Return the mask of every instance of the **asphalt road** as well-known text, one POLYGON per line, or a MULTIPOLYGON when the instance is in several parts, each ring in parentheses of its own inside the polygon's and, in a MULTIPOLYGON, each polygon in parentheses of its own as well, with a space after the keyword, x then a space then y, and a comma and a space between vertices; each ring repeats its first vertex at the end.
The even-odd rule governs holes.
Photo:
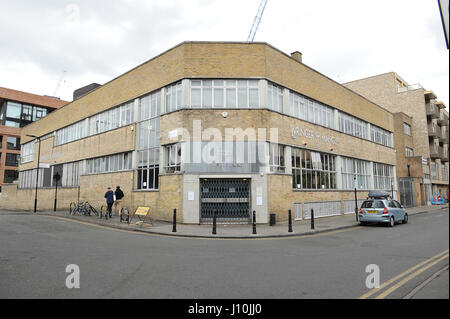
MULTIPOLYGON (((448 264, 449 234, 449 210, 439 211, 411 216, 408 224, 393 227, 377 226, 358 227, 306 237, 271 239, 232 240, 173 238, 115 230, 49 217, 18 213, 0 213, 0 298, 157 298, 220 299, 309 298, 359 298, 371 290, 366 287, 366 265, 376 264, 380 271, 380 285, 402 273, 408 272, 382 289, 379 293, 394 289, 384 298, 402 298, 448 264), (80 288, 68 289, 66 285, 66 267, 70 264, 78 264, 80 272, 80 288), (422 263, 441 252, 445 252, 427 263, 422 263)), ((448 268, 442 272, 414 294, 411 298, 449 298, 448 268)), ((380 293, 369 296, 374 298, 380 293)))

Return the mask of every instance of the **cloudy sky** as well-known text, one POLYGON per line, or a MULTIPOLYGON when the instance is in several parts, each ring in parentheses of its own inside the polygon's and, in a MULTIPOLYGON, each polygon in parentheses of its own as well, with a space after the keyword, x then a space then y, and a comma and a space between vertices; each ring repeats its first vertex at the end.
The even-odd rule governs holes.
MULTIPOLYGON (((251 26, 261 0, 118 0, 38 0, 0 0, 0 86, 45 95, 56 95, 66 100, 72 100, 73 90, 93 82, 102 84, 183 41, 192 40, 219 41, 246 41, 251 26)), ((432 89, 441 100, 449 107, 449 52, 446 47, 439 12, 437 0, 321 0, 269 0, 260 26, 254 41, 267 42, 286 53, 290 53, 297 50, 303 53, 303 62, 316 70, 341 83, 386 72, 394 71, 411 84, 419 83, 427 89, 432 89)))

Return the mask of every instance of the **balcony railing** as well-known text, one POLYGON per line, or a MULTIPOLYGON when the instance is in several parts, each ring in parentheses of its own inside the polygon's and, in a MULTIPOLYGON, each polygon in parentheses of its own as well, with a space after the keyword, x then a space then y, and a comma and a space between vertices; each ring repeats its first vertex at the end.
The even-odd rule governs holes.
POLYGON ((441 162, 446 163, 444 162, 449 162, 449 159, 448 146, 446 147, 444 147, 442 151, 441 162))
POLYGON ((441 136, 441 131, 438 127, 438 126, 432 123, 429 123, 428 126, 428 135, 435 138, 440 138, 441 136))
POLYGON ((439 142, 444 144, 448 144, 449 142, 449 134, 448 127, 442 127, 441 131, 441 135, 439 139, 439 142))
POLYGON ((431 118, 434 119, 438 119, 440 116, 439 108, 433 103, 431 102, 426 104, 426 115, 431 118))
POLYGON ((439 158, 443 157, 443 151, 442 147, 440 147, 434 144, 430 144, 430 158, 433 159, 441 159, 439 158))
POLYGON ((442 126, 449 126, 449 117, 443 113, 440 113, 440 116, 438 120, 437 121, 438 124, 442 126))
POLYGON ((422 89, 424 88, 419 84, 414 84, 412 85, 411 85, 403 87, 399 87, 398 89, 398 93, 400 93, 413 90, 422 89))

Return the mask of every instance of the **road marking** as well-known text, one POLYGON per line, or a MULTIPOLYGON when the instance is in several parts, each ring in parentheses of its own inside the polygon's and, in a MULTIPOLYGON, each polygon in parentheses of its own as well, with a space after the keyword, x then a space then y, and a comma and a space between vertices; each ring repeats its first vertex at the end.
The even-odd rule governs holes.
POLYGON ((375 299, 383 299, 394 291, 396 290, 415 277, 424 271, 443 260, 449 257, 449 254, 446 254, 446 255, 431 263, 415 272, 396 284, 381 294, 376 297, 375 299))
POLYGON ((378 292, 393 282, 405 276, 420 267, 449 252, 449 250, 448 249, 444 251, 420 263, 410 268, 402 273, 387 281, 382 284, 381 284, 379 288, 375 288, 364 294, 357 299, 366 299, 372 295, 378 292))
POLYGON ((449 265, 447 264, 446 266, 435 273, 422 283, 411 291, 409 294, 402 298, 405 299, 410 299, 419 291, 438 276, 445 271, 446 271, 449 269, 449 265))
POLYGON ((104 225, 100 225, 88 222, 78 220, 67 217, 60 216, 42 215, 38 215, 41 216, 58 219, 64 221, 68 221, 90 226, 107 230, 111 230, 133 234, 138 234, 150 236, 170 238, 186 239, 209 240, 249 240, 247 239, 256 240, 282 240, 302 238, 310 238, 327 236, 359 229, 360 230, 363 228, 356 226, 347 228, 333 231, 326 231, 316 234, 301 234, 288 236, 276 237, 267 237, 269 238, 262 237, 260 238, 256 237, 240 238, 224 237, 220 238, 206 237, 189 237, 189 235, 183 236, 178 236, 174 234, 170 234, 148 233, 135 230, 131 230, 121 229, 115 227, 104 225))

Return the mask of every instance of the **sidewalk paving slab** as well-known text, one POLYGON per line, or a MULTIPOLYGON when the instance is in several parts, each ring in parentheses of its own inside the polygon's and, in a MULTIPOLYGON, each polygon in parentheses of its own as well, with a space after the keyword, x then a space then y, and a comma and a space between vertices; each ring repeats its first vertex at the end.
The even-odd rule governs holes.
MULTIPOLYGON (((142 232, 150 234, 180 237, 203 238, 230 239, 246 239, 269 238, 296 236, 306 236, 326 232, 330 232, 360 226, 354 214, 342 215, 330 217, 314 218, 315 230, 311 229, 311 223, 310 219, 298 221, 293 221, 293 232, 288 233, 288 222, 282 222, 272 226, 268 224, 257 224, 256 229, 256 234, 252 234, 252 224, 217 224, 215 236, 212 233, 212 224, 185 224, 177 223, 176 228, 177 232, 172 232, 173 227, 172 223, 160 221, 152 221, 152 225, 137 225, 138 218, 133 218, 130 224, 123 222, 121 223, 118 216, 114 216, 110 219, 105 220, 95 216, 83 216, 77 215, 71 216, 67 210, 60 211, 38 211, 37 215, 56 217, 118 229, 131 231, 142 232)), ((448 204, 444 205, 421 206, 407 209, 409 215, 431 212, 445 209, 448 213, 448 204)), ((20 211, 24 214, 34 214, 33 212, 27 211, 28 212, 20 211)), ((19 211, 7 211, 17 213, 19 211)))

